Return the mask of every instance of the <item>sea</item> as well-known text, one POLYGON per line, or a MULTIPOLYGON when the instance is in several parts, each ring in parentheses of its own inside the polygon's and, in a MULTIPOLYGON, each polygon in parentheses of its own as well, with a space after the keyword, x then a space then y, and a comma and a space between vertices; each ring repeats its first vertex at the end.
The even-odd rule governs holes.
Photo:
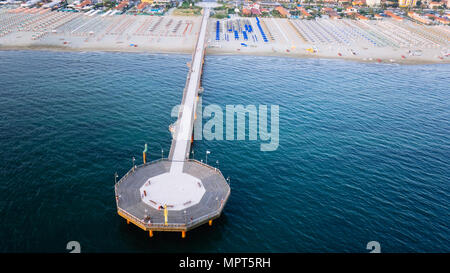
POLYGON ((156 232, 152 239, 145 232, 117 215, 114 191, 115 173, 122 177, 132 166, 132 157, 141 165, 143 145, 148 143, 150 160, 167 157, 172 137, 167 127, 176 120, 171 115, 172 108, 180 103, 191 56, 172 54, 28 51, 0 51, 0 252, 69 252, 66 245, 71 241, 78 241, 83 252, 369 252, 366 245, 372 241, 378 242, 382 252, 450 252, 450 64, 406 65, 355 62, 339 60, 246 56, 208 55, 205 60, 202 101, 204 107, 214 104, 224 109, 229 105, 277 106, 279 110, 279 145, 274 151, 261 151, 262 139, 250 140, 248 134, 244 140, 195 140, 193 158, 205 161, 208 150, 208 164, 219 167, 225 177, 230 178, 231 194, 222 216, 211 226, 205 225, 188 232, 184 240, 179 233, 156 232))

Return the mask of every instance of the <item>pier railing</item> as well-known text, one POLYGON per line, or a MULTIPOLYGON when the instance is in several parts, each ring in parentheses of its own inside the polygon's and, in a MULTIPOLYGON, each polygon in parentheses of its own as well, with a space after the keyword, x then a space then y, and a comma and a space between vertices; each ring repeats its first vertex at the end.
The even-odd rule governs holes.
MULTIPOLYGON (((145 221, 145 219, 141 219, 136 217, 124 210, 119 207, 118 210, 128 218, 133 221, 138 223, 138 226, 145 227, 146 230, 159 229, 168 229, 185 230, 192 227, 196 226, 198 224, 204 223, 211 219, 219 217, 224 207, 226 202, 222 202, 218 209, 214 211, 200 217, 190 220, 190 219, 183 223, 170 223, 172 222, 164 223, 158 223, 160 222, 155 223, 150 221, 145 221)), ((230 194, 228 192, 226 200, 230 194)), ((169 219, 170 221, 170 216, 169 219)))
POLYGON ((195 159, 187 159, 183 161, 180 161, 170 160, 167 158, 162 158, 148 162, 144 164, 136 165, 131 168, 115 185, 116 185, 116 187, 130 175, 136 171, 138 169, 143 167, 161 162, 194 162, 213 170, 219 174, 223 176, 222 172, 217 168, 204 163, 195 159))
MULTIPOLYGON (((231 190, 229 189, 226 196, 220 200, 217 209, 205 215, 196 218, 191 220, 186 217, 185 222, 179 223, 175 223, 153 222, 142 219, 132 215, 125 210, 120 208, 119 201, 120 198, 117 191, 118 186, 131 175, 139 169, 149 165, 156 164, 162 162, 175 162, 166 158, 162 158, 143 164, 134 166, 115 184, 116 202, 117 207, 119 213, 125 215, 127 219, 132 221, 142 228, 147 230, 158 229, 186 230, 197 225, 205 222, 211 219, 216 218, 220 215, 226 203, 230 194, 231 190)), ((195 159, 188 159, 182 162, 194 162, 208 168, 223 177, 222 173, 219 169, 204 163, 195 159)), ((168 220, 170 221, 170 212, 168 220)))

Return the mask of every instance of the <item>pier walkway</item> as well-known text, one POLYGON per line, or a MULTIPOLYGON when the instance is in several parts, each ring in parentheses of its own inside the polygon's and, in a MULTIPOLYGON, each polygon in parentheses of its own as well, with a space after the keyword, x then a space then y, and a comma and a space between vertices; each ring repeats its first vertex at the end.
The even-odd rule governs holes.
POLYGON ((187 80, 187 85, 185 89, 177 123, 169 157, 173 161, 172 163, 170 172, 175 174, 182 172, 185 159, 189 157, 190 148, 190 144, 193 128, 197 103, 198 92, 200 85, 200 80, 202 72, 204 57, 207 25, 210 11, 207 7, 204 12, 198 39, 193 56, 187 80))
POLYGON ((154 231, 181 231, 184 239, 185 232, 205 223, 212 225, 212 220, 220 216, 230 194, 230 189, 229 185, 219 170, 196 160, 188 159, 191 147, 194 122, 195 120, 205 52, 208 19, 210 14, 210 8, 204 7, 202 21, 185 86, 177 120, 173 129, 173 137, 169 157, 151 162, 143 164, 139 166, 135 166, 115 184, 116 200, 118 214, 127 220, 127 223, 132 223, 144 230, 152 237, 154 231))

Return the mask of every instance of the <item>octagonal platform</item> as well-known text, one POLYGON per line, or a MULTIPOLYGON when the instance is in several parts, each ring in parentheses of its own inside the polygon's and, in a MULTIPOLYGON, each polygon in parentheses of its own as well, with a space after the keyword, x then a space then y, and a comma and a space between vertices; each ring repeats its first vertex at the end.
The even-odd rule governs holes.
POLYGON ((164 159, 138 166, 128 172, 115 186, 116 198, 118 213, 128 221, 147 231, 187 231, 220 216, 230 194, 230 188, 220 170, 195 160, 186 160, 184 164, 182 173, 170 173, 171 161, 164 159), (166 225, 164 214, 164 206, 167 206, 168 217, 166 225))

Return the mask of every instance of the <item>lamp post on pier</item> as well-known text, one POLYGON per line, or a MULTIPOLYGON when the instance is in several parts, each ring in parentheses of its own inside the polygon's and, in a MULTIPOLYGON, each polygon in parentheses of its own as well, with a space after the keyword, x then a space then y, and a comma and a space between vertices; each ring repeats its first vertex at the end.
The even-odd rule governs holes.
POLYGON ((164 151, 162 145, 159 143, 158 143, 161 149, 161 159, 165 158, 164 157, 164 151))
POLYGON ((206 164, 208 164, 208 154, 210 154, 210 152, 208 149, 206 152, 206 164))

